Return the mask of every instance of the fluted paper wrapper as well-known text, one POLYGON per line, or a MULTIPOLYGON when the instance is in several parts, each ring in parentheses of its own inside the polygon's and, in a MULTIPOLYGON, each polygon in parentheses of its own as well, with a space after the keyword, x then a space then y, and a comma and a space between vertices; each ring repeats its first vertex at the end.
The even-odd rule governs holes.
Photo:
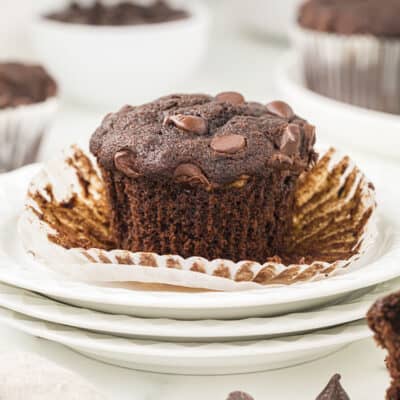
POLYGON ((292 235, 288 237, 287 251, 301 262, 285 266, 278 258, 273 258, 262 264, 248 260, 237 262, 219 259, 209 260, 199 257, 182 258, 178 255, 160 255, 152 253, 136 252, 115 249, 110 228, 110 212, 102 179, 95 160, 84 150, 74 146, 65 153, 65 159, 51 160, 33 180, 30 186, 25 209, 19 221, 19 231, 25 248, 40 262, 72 279, 95 283, 148 282, 153 290, 159 284, 180 287, 214 290, 238 290, 261 287, 265 285, 285 285, 323 279, 356 267, 376 238, 375 209, 375 196, 373 187, 348 157, 331 148, 323 155, 313 169, 300 177, 295 197, 296 201, 292 235))
POLYGON ((42 138, 50 123, 58 107, 58 102, 56 98, 51 98, 43 102, 4 109, 0 111, 0 141, 1 145, 0 154, 0 173, 17 168, 35 161, 39 150, 42 138))
POLYGON ((315 92, 340 101, 370 109, 399 114, 400 110, 400 39, 381 38, 370 35, 344 35, 307 30, 297 26, 292 30, 292 38, 302 66, 306 85, 315 92))

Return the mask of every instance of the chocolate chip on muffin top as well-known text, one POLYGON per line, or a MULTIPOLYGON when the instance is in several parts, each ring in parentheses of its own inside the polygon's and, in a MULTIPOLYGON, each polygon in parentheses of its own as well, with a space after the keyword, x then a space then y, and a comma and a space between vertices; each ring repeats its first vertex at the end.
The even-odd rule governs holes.
POLYGON ((202 94, 183 95, 179 94, 163 97, 153 102, 137 107, 126 106, 116 113, 108 114, 92 137, 90 146, 101 165, 108 169, 114 169, 132 178, 141 176, 172 179, 176 181, 202 184, 216 186, 233 182, 250 175, 267 175, 271 168, 296 170, 300 173, 314 161, 316 156, 312 148, 315 142, 315 128, 295 115, 290 106, 283 102, 277 101, 266 105, 252 102, 246 102, 241 94, 233 92, 225 92, 214 97, 202 94))
POLYGON ((392 37, 396 37, 400 36, 400 25, 398 21, 398 16, 400 13, 400 1, 395 0, 309 0, 304 3, 300 9, 298 17, 299 24, 305 28, 325 32, 329 32, 341 34, 371 34, 377 36, 392 37))
POLYGON ((43 67, 35 65, 29 65, 18 63, 9 62, 7 63, 0 63, 0 109, 5 108, 36 103, 44 101, 48 98, 56 95, 57 90, 57 86, 55 82, 44 69, 43 67))

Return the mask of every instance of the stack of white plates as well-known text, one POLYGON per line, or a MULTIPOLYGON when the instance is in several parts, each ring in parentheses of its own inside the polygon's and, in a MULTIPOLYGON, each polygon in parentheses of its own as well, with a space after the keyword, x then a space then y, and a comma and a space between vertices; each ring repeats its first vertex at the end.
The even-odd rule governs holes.
MULTIPOLYGON (((31 166, 0 177, 0 321, 27 333, 60 343, 90 357, 114 364, 136 369, 166 373, 193 374, 222 374, 250 372, 284 367, 312 360, 328 354, 350 343, 371 336, 364 320, 365 313, 375 299, 400 287, 400 217, 392 197, 400 194, 399 189, 379 184, 379 239, 369 264, 347 273, 318 282, 306 283, 288 287, 277 287, 251 291, 218 293, 214 292, 195 293, 143 291, 124 288, 91 285, 67 280, 33 261, 22 249, 16 228, 18 216, 21 211, 28 183, 41 166, 31 166)), ((385 178, 395 183, 399 171, 385 167, 385 178)), ((382 165, 374 171, 379 177, 382 165)))

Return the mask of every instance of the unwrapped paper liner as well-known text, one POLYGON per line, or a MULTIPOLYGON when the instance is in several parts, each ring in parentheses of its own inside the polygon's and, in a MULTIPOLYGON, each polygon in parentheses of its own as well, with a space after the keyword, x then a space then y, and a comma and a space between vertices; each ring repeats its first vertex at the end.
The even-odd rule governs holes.
POLYGON ((95 161, 86 150, 73 146, 65 152, 65 157, 48 162, 31 183, 27 197, 25 210, 19 219, 19 232, 25 249, 41 263, 71 279, 99 284, 136 282, 156 284, 212 290, 243 290, 271 285, 284 285, 319 280, 339 273, 343 273, 360 264, 362 256, 370 249, 377 235, 375 216, 375 194, 373 186, 347 156, 339 154, 335 149, 328 150, 311 170, 300 177, 296 193, 293 233, 288 239, 287 250, 296 255, 304 255, 299 264, 283 265, 279 259, 271 259, 263 264, 247 260, 238 262, 218 259, 210 261, 200 257, 183 258, 178 255, 161 255, 150 253, 115 250, 109 222, 110 211, 100 173, 95 161), (316 259, 310 261, 309 254, 319 254, 316 259))

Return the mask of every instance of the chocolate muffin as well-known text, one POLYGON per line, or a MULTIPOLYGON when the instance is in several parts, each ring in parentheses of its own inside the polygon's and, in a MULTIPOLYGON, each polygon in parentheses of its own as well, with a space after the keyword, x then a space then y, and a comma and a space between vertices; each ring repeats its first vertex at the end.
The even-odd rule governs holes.
POLYGON ((306 84, 313 91, 340 101, 372 109, 396 114, 400 113, 400 77, 398 73, 400 66, 400 27, 397 16, 400 12, 400 2, 396 0, 309 0, 302 5, 298 14, 298 28, 294 33, 293 38, 302 60, 306 84))
POLYGON ((57 85, 51 76, 46 72, 44 68, 38 65, 30 65, 12 62, 0 63, 0 109, 43 102, 48 98, 56 95, 57 89, 57 85))
POLYGON ((297 177, 315 162, 316 156, 313 147, 315 140, 315 129, 304 120, 296 116, 290 106, 278 100, 267 105, 245 101, 241 93, 227 92, 214 97, 202 94, 170 95, 138 107, 125 106, 118 112, 107 115, 91 138, 90 148, 102 170, 112 210, 113 231, 119 248, 134 251, 155 252, 161 254, 178 254, 184 257, 201 256, 210 259, 223 258, 237 261, 246 259, 264 262, 270 257, 284 252, 284 243, 290 229, 297 177))
POLYGON ((48 19, 62 22, 100 26, 125 26, 145 24, 150 24, 174 21, 187 18, 189 14, 183 10, 174 8, 162 0, 158 0, 148 5, 143 5, 125 1, 116 4, 106 5, 99 1, 94 2, 91 6, 81 5, 73 1, 66 9, 46 15, 48 19))
POLYGON ((370 309, 367 315, 367 320, 369 326, 375 334, 374 336, 377 343, 388 351, 388 355, 386 359, 386 364, 392 380, 391 385, 387 391, 386 396, 386 400, 400 400, 400 292, 396 292, 378 300, 370 309))

